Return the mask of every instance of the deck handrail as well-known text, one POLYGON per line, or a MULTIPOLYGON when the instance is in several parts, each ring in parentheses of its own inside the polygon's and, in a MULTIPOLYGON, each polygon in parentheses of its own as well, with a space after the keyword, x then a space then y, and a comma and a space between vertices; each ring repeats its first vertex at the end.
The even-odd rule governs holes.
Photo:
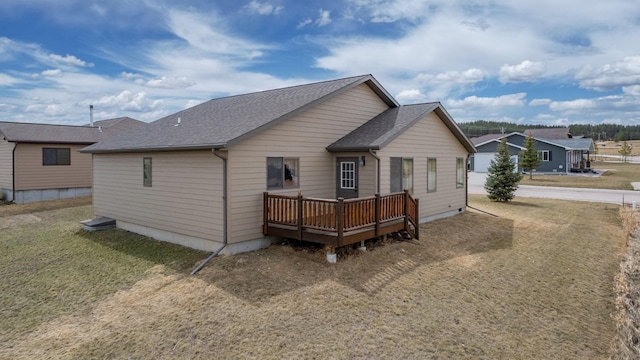
POLYGON ((267 236, 269 225, 277 225, 296 228, 300 238, 302 238, 302 232, 310 230, 333 233, 337 233, 340 239, 344 233, 361 229, 375 227, 375 234, 379 237, 381 227, 386 223, 403 220, 406 230, 411 230, 417 239, 419 218, 418 213, 419 206, 418 200, 413 198, 408 191, 382 195, 378 194, 369 197, 348 199, 328 199, 303 197, 300 193, 296 196, 282 195, 264 193, 263 233, 267 236))

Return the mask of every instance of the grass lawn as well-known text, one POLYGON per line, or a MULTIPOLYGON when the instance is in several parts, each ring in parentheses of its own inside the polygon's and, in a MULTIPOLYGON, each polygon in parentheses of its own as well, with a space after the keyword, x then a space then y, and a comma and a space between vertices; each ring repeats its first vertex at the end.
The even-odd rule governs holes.
POLYGON ((529 175, 525 174, 520 184, 525 185, 566 187, 587 188, 615 189, 626 190, 634 190, 630 182, 640 182, 640 164, 605 162, 592 162, 592 168, 606 171, 600 177, 592 177, 576 175, 534 175, 532 180, 529 179, 529 175))
POLYGON ((83 231, 77 222, 92 215, 88 206, 0 217, 0 269, 0 358, 23 359, 46 358, 112 358, 161 359, 188 358, 273 358, 492 359, 608 359, 615 328, 611 315, 614 310, 613 278, 618 269, 625 242, 616 206, 523 198, 507 204, 489 202, 485 196, 471 196, 471 205, 499 215, 495 217, 473 211, 422 225, 420 241, 369 244, 368 252, 344 251, 336 264, 328 264, 322 249, 293 243, 244 254, 215 258, 196 276, 185 275, 207 254, 156 242, 119 230, 91 233, 83 231))

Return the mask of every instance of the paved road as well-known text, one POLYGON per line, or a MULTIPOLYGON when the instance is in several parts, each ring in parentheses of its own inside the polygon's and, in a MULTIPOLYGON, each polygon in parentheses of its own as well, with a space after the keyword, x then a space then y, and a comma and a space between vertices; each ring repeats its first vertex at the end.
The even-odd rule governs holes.
MULTIPOLYGON (((552 187, 540 186, 520 185, 516 193, 516 197, 531 197, 572 200, 579 201, 600 202, 618 204, 631 204, 635 201, 638 207, 640 207, 640 191, 626 190, 589 189, 579 188, 552 187)), ((469 172, 468 192, 471 194, 486 194, 484 185, 486 178, 486 174, 480 173, 469 172)))

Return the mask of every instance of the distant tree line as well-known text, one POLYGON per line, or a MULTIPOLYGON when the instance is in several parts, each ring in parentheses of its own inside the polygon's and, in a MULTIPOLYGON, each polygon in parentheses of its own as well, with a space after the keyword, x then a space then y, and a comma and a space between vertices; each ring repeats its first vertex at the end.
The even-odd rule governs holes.
MULTIPOLYGON (((590 137, 596 140, 612 140, 616 141, 633 140, 640 140, 640 125, 625 125, 609 124, 589 125, 576 124, 568 126, 572 135, 590 137)), ((523 132, 528 129, 553 128, 560 128, 565 126, 556 126, 525 124, 519 124, 481 120, 471 122, 458 124, 463 132, 470 137, 476 137, 488 134, 497 134, 502 133, 507 134, 513 132, 523 132)))

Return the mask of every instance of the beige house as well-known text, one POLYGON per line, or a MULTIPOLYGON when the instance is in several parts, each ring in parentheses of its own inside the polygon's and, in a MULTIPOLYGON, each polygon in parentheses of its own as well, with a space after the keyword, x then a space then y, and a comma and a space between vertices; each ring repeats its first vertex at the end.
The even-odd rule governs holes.
POLYGON ((6 122, 0 122, 0 190, 4 200, 20 203, 91 195, 92 179, 92 159, 90 154, 82 154, 78 150, 106 138, 135 129, 146 123, 128 118, 113 119, 98 121, 93 126, 77 126, 6 122))
POLYGON ((118 227, 159 239, 205 250, 215 250, 230 254, 256 249, 271 244, 263 229, 263 201, 265 193, 330 199, 343 198, 361 198, 405 190, 419 200, 420 222, 464 212, 466 207, 466 160, 475 149, 439 102, 402 106, 370 75, 365 75, 211 100, 151 123, 142 131, 108 139, 85 148, 80 152, 93 154, 94 185, 93 190, 94 211, 97 216, 115 219, 118 227))

